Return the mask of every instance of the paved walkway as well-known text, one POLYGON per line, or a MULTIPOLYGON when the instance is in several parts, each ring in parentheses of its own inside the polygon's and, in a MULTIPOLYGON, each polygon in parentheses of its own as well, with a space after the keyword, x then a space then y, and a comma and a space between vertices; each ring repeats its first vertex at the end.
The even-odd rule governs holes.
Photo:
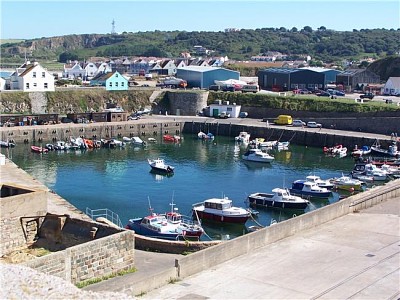
POLYGON ((192 276, 174 284, 170 284, 146 294, 140 299, 346 299, 350 298, 361 299, 399 299, 400 295, 400 198, 387 201, 358 213, 350 214, 294 236, 256 250, 254 252, 216 266, 211 269, 192 276))

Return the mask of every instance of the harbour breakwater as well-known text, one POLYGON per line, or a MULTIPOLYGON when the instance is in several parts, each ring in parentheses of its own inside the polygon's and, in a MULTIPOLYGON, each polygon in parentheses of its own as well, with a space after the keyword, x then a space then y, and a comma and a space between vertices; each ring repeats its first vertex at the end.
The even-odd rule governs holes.
POLYGON ((222 120, 210 118, 194 118, 150 117, 136 121, 77 124, 69 123, 65 124, 7 127, 0 128, 0 139, 4 141, 11 141, 15 143, 25 143, 34 144, 67 140, 71 137, 83 137, 91 139, 106 139, 138 136, 144 139, 151 137, 162 139, 163 135, 197 134, 201 131, 206 133, 210 132, 216 136, 226 136, 234 138, 242 131, 250 132, 252 137, 260 137, 271 140, 289 141, 293 144, 316 147, 330 146, 338 144, 342 144, 350 149, 355 145, 372 145, 377 138, 385 148, 390 142, 390 135, 379 135, 360 132, 353 132, 325 129, 317 129, 313 130, 306 128, 272 126, 258 120, 250 120, 236 119, 222 120))

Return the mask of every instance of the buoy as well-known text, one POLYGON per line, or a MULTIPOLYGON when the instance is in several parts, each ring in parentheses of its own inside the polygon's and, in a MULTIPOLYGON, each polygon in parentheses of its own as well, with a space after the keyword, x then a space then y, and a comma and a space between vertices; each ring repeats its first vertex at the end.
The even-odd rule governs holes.
POLYGON ((350 190, 350 192, 354 192, 355 189, 352 187, 348 190, 350 190))

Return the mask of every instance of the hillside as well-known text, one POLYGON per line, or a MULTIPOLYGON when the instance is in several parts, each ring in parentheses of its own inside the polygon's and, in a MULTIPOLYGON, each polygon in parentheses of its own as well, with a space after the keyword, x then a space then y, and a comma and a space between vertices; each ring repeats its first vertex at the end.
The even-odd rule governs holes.
POLYGON ((294 59, 298 56, 310 55, 314 59, 330 62, 340 61, 345 58, 351 59, 367 56, 378 58, 396 54, 400 48, 400 30, 372 29, 347 31, 341 32, 327 29, 323 26, 315 30, 308 26, 301 29, 294 28, 290 29, 282 28, 243 29, 236 32, 212 32, 160 31, 114 34, 93 34, 71 35, 12 42, 1 44, 2 62, 14 61, 23 58, 26 53, 33 58, 51 60, 59 59, 59 54, 67 52, 82 60, 92 56, 105 56, 109 57, 126 56, 140 56, 179 57, 182 52, 193 52, 194 45, 200 45, 212 51, 211 56, 227 56, 232 59, 245 60, 255 55, 269 51, 278 51, 289 55, 294 59))
POLYGON ((400 77, 400 56, 395 56, 397 57, 389 57, 378 60, 372 63, 368 68, 368 70, 369 70, 380 76, 381 80, 385 81, 390 77, 400 77))

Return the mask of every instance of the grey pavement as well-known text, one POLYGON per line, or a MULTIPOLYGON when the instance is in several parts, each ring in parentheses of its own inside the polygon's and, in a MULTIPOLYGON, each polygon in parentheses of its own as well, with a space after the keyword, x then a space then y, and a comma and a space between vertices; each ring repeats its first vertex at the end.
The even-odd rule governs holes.
POLYGON ((261 248, 249 253, 177 282, 152 291, 144 295, 140 299, 350 299, 400 299, 400 198, 394 198, 358 213, 353 213, 261 248))

